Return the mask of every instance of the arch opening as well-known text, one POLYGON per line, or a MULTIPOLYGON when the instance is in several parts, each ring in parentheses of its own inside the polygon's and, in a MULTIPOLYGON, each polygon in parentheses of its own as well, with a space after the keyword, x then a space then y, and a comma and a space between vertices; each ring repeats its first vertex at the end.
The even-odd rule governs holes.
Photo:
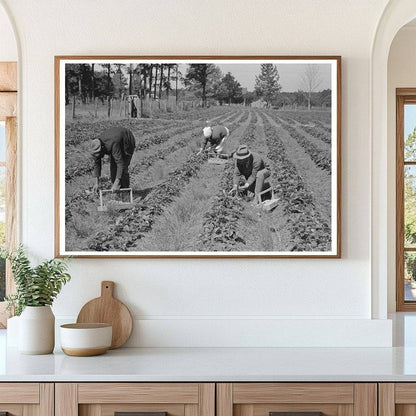
POLYGON ((391 135, 392 119, 392 112, 395 113, 395 103, 392 110, 391 84, 389 86, 389 56, 392 44, 400 29, 416 18, 416 5, 413 0, 401 0, 388 3, 380 20, 374 38, 371 54, 371 95, 370 99, 371 111, 370 129, 371 133, 371 178, 371 259, 372 281, 372 319, 386 319, 388 312, 392 312, 395 294, 395 183, 395 134, 391 135))

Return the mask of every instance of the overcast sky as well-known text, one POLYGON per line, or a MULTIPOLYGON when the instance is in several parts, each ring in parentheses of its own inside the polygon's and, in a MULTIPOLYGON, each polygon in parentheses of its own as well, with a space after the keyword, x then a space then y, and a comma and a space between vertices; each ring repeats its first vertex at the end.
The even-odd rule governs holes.
MULTIPOLYGON (((223 73, 231 72, 241 85, 250 91, 254 91, 255 81, 255 77, 260 74, 260 64, 230 64, 222 65, 218 65, 223 73)), ((276 64, 280 76, 279 83, 281 84, 283 92, 293 92, 302 88, 301 81, 302 76, 305 70, 306 64, 276 64)), ((319 66, 319 76, 322 81, 318 90, 320 90, 331 88, 331 64, 313 64, 319 66)))

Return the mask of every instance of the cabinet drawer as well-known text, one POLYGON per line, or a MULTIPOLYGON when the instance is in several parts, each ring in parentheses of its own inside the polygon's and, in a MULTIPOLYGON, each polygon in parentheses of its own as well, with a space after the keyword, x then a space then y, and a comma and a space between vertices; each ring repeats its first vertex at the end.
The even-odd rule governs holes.
POLYGON ((215 416, 215 384, 211 383, 76 383, 58 383, 55 388, 56 416, 113 416, 117 413, 141 413, 141 416, 215 416))
POLYGON ((219 383, 217 387, 217 416, 359 416, 377 416, 377 385, 372 383, 238 383, 219 383))
POLYGON ((393 416, 397 415, 402 416, 412 416, 416 415, 416 383, 379 383, 379 412, 380 416, 393 416))
POLYGON ((24 416, 31 415, 53 416, 54 412, 54 385, 50 383, 0 383, 0 414, 6 414, 9 416, 24 416))

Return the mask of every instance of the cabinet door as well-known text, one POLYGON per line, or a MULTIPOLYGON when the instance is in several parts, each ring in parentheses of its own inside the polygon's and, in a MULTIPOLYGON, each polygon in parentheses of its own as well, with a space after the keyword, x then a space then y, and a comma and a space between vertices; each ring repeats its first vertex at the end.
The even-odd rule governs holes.
POLYGON ((249 383, 219 383, 217 387, 217 416, 377 416, 377 385, 372 383, 249 383))
POLYGON ((15 416, 54 416, 54 385, 50 383, 0 383, 0 415, 15 416))
POLYGON ((379 383, 379 409, 380 416, 416 416, 416 383, 379 383))
POLYGON ((123 416, 123 413, 128 413, 132 416, 136 413, 140 416, 215 416, 215 384, 211 383, 79 383, 75 384, 59 383, 55 387, 55 400, 56 404, 55 411, 56 416, 123 416))

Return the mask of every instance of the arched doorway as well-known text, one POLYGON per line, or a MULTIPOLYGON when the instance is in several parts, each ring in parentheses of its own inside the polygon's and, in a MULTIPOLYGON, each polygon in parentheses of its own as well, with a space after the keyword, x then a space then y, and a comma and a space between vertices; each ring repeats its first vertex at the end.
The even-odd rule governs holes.
POLYGON ((391 263, 396 251, 392 252, 391 231, 388 226, 395 217, 395 209, 391 209, 391 189, 389 189, 389 175, 391 175, 391 156, 388 151, 389 147, 389 140, 395 140, 388 135, 388 58, 391 45, 396 34, 400 28, 416 17, 416 3, 412 0, 393 0, 388 3, 380 20, 374 39, 371 57, 371 134, 372 155, 371 168, 372 185, 371 227, 372 233, 371 237, 372 281, 372 318, 377 319, 387 319, 387 308, 389 273, 392 269, 391 263))

